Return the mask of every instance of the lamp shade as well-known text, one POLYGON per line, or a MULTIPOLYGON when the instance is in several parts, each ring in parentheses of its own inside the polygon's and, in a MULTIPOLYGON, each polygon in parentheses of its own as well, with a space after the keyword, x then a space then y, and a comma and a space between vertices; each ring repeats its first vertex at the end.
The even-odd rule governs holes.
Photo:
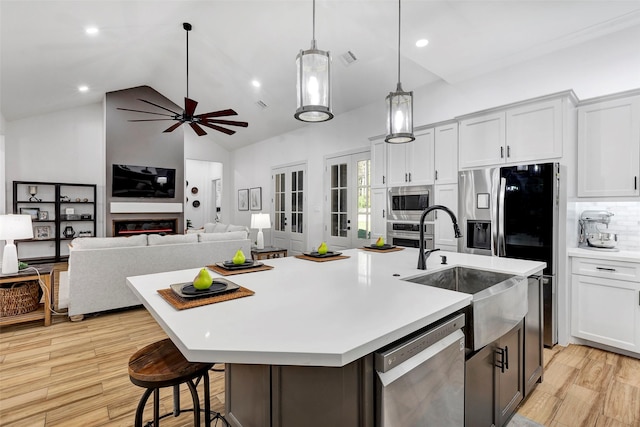
POLYGON ((0 215, 0 240, 4 240, 11 241, 15 239, 24 239, 33 238, 33 229, 30 215, 17 215, 9 214, 7 215, 0 215))
POLYGON ((252 214, 251 219, 251 228, 254 229, 261 229, 270 228, 271 226, 270 215, 268 214, 259 213, 255 214, 252 214))
POLYGON ((386 97, 387 109, 387 134, 385 141, 389 143, 407 143, 415 140, 413 133, 413 93, 403 91, 399 82, 396 91, 391 93, 386 97))
POLYGON ((334 117, 331 112, 330 97, 330 56, 329 52, 320 50, 316 48, 314 39, 311 50, 300 51, 296 58, 297 76, 297 109, 294 117, 299 120, 307 122, 320 122, 329 120, 334 117))

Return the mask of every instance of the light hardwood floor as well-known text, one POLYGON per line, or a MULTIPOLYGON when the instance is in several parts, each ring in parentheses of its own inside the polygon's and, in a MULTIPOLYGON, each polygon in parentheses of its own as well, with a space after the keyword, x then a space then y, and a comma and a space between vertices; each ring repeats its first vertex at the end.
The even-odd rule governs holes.
MULTIPOLYGON (((143 308, 89 317, 81 322, 70 322, 63 316, 56 316, 52 326, 46 327, 36 323, 4 327, 0 333, 0 426, 131 426, 136 406, 143 390, 130 383, 127 372, 128 359, 137 349, 167 336, 143 308)), ((640 426, 640 360, 634 359, 581 346, 572 345, 566 348, 557 346, 552 350, 545 350, 546 366, 544 381, 518 410, 520 414, 543 425, 552 427, 573 426, 615 427, 622 426, 640 426)), ((217 411, 224 411, 224 374, 212 371, 212 408, 217 411)), ((178 418, 170 417, 161 421, 161 426, 192 426, 192 414, 185 413, 178 418)), ((167 388, 162 394, 162 413, 170 411, 172 406, 171 392, 167 388)), ((190 398, 185 387, 182 391, 182 401, 185 407, 190 407, 190 398)), ((146 420, 151 418, 150 407, 146 414, 146 420)))

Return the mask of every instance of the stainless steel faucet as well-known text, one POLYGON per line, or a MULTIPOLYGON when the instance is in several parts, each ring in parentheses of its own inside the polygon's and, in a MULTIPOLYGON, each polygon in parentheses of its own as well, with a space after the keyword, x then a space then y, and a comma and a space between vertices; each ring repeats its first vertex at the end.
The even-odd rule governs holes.
POLYGON ((442 210, 446 212, 451 218, 453 225, 454 230, 455 238, 460 238, 462 237, 455 214, 451 210, 445 206, 441 205, 434 205, 427 208, 423 211, 421 215, 419 224, 420 230, 419 253, 418 264, 417 268, 422 270, 426 270, 426 260, 430 254, 434 251, 439 249, 431 251, 425 251, 424 244, 424 224, 426 215, 432 211, 437 210, 442 210))

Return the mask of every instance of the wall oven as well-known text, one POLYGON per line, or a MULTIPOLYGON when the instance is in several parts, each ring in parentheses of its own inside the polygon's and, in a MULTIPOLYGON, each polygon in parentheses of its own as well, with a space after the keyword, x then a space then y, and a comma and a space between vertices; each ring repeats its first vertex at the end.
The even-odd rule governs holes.
MULTIPOLYGON (((411 221, 389 220, 387 223, 387 243, 397 246, 418 248, 420 239, 419 234, 419 221, 411 221)), ((434 224, 425 223, 424 244, 424 249, 434 249, 434 224)))

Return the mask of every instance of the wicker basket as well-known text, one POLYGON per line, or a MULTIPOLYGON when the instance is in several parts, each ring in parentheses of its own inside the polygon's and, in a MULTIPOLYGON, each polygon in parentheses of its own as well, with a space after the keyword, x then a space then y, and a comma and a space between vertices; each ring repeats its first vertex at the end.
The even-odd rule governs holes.
POLYGON ((6 284, 0 285, 0 317, 14 316, 34 311, 39 308, 40 294, 40 286, 35 280, 31 282, 18 282, 11 284, 6 284))

